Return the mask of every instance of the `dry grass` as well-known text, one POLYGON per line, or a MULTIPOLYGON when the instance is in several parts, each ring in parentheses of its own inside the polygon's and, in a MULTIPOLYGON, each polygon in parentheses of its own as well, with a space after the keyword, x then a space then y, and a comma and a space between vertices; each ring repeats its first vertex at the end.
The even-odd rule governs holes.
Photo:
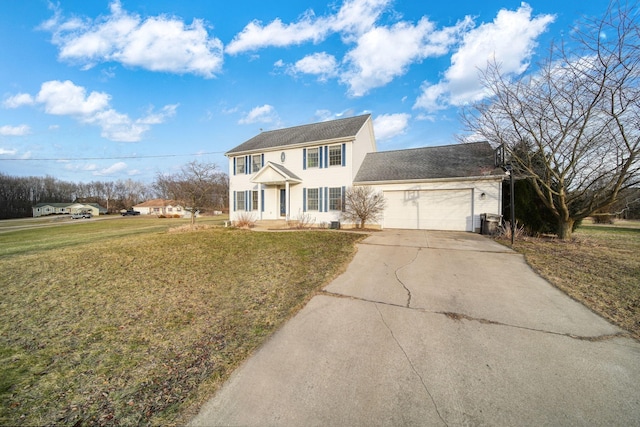
POLYGON ((595 225, 584 225, 575 232, 572 241, 565 242, 554 239, 527 239, 516 241, 514 249, 524 254, 528 263, 555 286, 609 320, 630 332, 636 339, 640 339, 640 227, 634 222, 622 222, 615 226, 595 225))
POLYGON ((351 258, 358 235, 322 232, 283 233, 260 233, 238 230, 212 228, 194 232, 156 232, 112 237, 104 242, 97 238, 66 247, 22 250, 0 257, 2 299, 0 303, 0 425, 153 425, 184 424, 198 406, 220 386, 232 370, 303 304, 322 285, 334 277, 351 258))

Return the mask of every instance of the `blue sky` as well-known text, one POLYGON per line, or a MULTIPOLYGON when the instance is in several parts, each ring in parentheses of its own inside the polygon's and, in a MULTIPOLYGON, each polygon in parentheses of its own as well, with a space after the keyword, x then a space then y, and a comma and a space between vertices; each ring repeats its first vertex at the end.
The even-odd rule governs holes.
POLYGON ((71 182, 106 181, 129 178, 150 183, 158 173, 172 173, 191 160, 214 162, 225 172, 229 166, 223 153, 262 131, 367 113, 371 113, 379 151, 456 143, 455 135, 462 133, 459 108, 485 96, 478 79, 478 70, 485 67, 488 59, 495 57, 507 74, 518 75, 535 71, 535 64, 547 54, 550 42, 567 39, 581 16, 601 16, 608 1, 535 0, 525 3, 510 0, 454 1, 445 2, 406 0, 257 1, 93 0, 5 0, 0 7, 0 172, 11 176, 48 175, 71 182))

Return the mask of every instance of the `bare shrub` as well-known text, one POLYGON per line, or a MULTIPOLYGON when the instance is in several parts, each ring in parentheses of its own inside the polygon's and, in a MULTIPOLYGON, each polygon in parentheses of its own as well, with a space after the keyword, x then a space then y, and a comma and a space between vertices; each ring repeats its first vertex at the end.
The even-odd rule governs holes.
MULTIPOLYGON (((497 238, 510 240, 512 235, 511 225, 510 221, 505 221, 504 224, 498 227, 498 232, 496 236, 497 238)), ((514 229, 515 229, 514 235, 514 239, 521 239, 528 236, 527 235, 526 229, 524 225, 519 225, 517 221, 516 221, 514 229)))
POLYGON ((294 221, 290 221, 289 226, 293 228, 300 229, 307 229, 312 227, 315 222, 315 218, 312 218, 308 213, 300 212, 294 221))
POLYGON ((255 219, 254 217, 251 213, 245 212, 238 215, 237 219, 233 221, 233 226, 240 228, 253 228, 255 225, 255 219))
POLYGON ((608 214, 609 213, 606 213, 602 214, 596 214, 592 215, 592 219, 595 224, 613 224, 614 222, 614 215, 608 214))

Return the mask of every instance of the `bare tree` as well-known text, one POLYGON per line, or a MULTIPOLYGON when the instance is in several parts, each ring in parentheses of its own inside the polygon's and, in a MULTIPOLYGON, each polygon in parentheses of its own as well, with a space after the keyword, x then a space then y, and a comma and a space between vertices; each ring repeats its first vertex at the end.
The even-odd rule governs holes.
POLYGON ((181 168, 180 172, 174 175, 163 175, 161 174, 156 177, 155 187, 159 193, 168 195, 185 205, 185 209, 188 209, 191 213, 191 225, 195 224, 196 213, 207 208, 214 207, 218 201, 216 196, 220 189, 221 182, 226 182, 226 174, 218 170, 217 165, 213 163, 209 163, 192 161, 181 168))
POLYGON ((501 74, 499 64, 491 63, 481 76, 492 97, 464 111, 463 117, 470 132, 503 147, 514 173, 530 179, 537 194, 557 220, 559 239, 570 239, 574 223, 615 201, 620 191, 639 183, 640 120, 640 31, 636 9, 613 2, 601 19, 584 21, 575 36, 573 50, 563 44, 551 46, 549 57, 541 64, 537 73, 516 79, 501 74))
POLYGON ((382 213, 386 205, 386 201, 381 193, 376 191, 371 186, 357 186, 346 189, 345 194, 345 204, 342 216, 347 220, 352 221, 357 224, 359 223, 359 228, 365 228, 365 224, 368 222, 376 221, 382 213))

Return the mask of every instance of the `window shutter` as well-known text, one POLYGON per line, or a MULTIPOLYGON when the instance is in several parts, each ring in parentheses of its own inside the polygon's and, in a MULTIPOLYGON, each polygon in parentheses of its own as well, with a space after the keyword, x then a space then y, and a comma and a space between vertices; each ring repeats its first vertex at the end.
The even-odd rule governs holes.
POLYGON ((245 156, 245 174, 250 174, 251 162, 250 156, 245 156))
POLYGON ((248 208, 248 202, 247 204, 248 198, 248 191, 245 190, 244 195, 244 210, 246 211, 250 210, 248 208))
MULTIPOLYGON (((236 209, 236 191, 234 191, 233 194, 233 210, 235 213, 236 209)), ((235 162, 235 157, 234 159, 234 164, 235 162)))
POLYGON ((326 212, 328 212, 329 211, 328 206, 328 201, 329 197, 328 192, 328 187, 325 187, 324 190, 324 201, 325 207, 324 205, 325 211, 326 212))
POLYGON ((247 167, 247 173, 250 174, 252 173, 252 160, 251 156, 248 156, 249 160, 247 167))
POLYGON ((261 189, 261 210, 263 213, 265 209, 264 208, 265 204, 264 195, 264 189, 261 189))
POLYGON ((303 212, 306 212, 307 210, 307 189, 305 188, 303 188, 303 212))
MULTIPOLYGON (((343 167, 346 166, 346 145, 344 142, 342 145, 342 165, 343 167)), ((344 194, 344 189, 343 192, 344 194)))
POLYGON ((264 167, 264 153, 262 153, 261 156, 261 167, 264 167))
POLYGON ((318 150, 318 166, 319 168, 323 168, 323 151, 322 147, 319 147, 318 150))
POLYGON ((236 157, 234 157, 233 160, 233 175, 236 175, 236 157))
POLYGON ((324 154, 325 168, 329 167, 328 166, 328 156, 329 158, 328 151, 328 146, 325 146, 324 149, 325 153, 324 154))
POLYGON ((307 150, 305 147, 303 150, 303 170, 306 170, 306 163, 307 163, 306 159, 307 155, 307 150))
POLYGON ((323 212, 323 197, 322 188, 318 188, 318 210, 319 212, 323 212))
MULTIPOLYGON (((345 190, 346 190, 345 186, 342 186, 341 199, 341 211, 345 212, 345 203, 346 199, 345 190)), ((343 164, 344 162, 344 157, 343 159, 343 164)), ((344 145, 343 146, 344 148, 344 145)), ((344 167, 344 164, 343 165, 344 167)))

